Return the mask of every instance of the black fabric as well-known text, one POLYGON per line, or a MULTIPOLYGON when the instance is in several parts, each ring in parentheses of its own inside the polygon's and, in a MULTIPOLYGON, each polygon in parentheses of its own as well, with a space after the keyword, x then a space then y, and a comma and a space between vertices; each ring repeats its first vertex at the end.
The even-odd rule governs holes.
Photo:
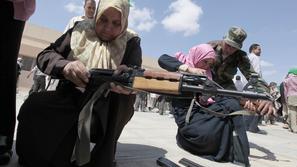
MULTIPOLYGON (((202 156, 215 161, 226 161, 231 162, 234 160, 233 139, 232 133, 233 129, 237 132, 239 139, 242 144, 243 148, 242 149, 246 156, 250 155, 249 154, 249 145, 243 121, 242 116, 226 117, 224 118, 220 117, 216 117, 205 112, 198 106, 194 105, 190 119, 189 125, 185 123, 186 112, 187 112, 190 101, 188 100, 173 100, 174 114, 175 120, 178 126, 178 132, 176 137, 179 146, 188 151, 194 154, 202 156)), ((215 103, 208 108, 216 112, 230 113, 238 110, 241 108, 238 101, 234 99, 230 98, 223 98, 219 99, 216 99, 216 103, 215 103)))
POLYGON ((248 131, 256 133, 260 131, 259 127, 258 126, 258 125, 261 120, 261 116, 256 115, 252 115, 250 116, 244 116, 244 120, 246 128, 247 131, 248 129, 248 131))
MULTIPOLYGON (((22 158, 30 167, 39 166, 45 167, 50 165, 53 157, 60 144, 70 131, 73 126, 77 126, 77 122, 79 111, 79 100, 82 95, 79 91, 74 88, 61 89, 54 91, 32 93, 25 101, 21 107, 18 117, 19 122, 17 132, 16 149, 18 156, 22 158)), ((67 145, 72 145, 72 149, 77 135, 72 135, 73 140, 68 140, 67 145)), ((66 155, 67 150, 63 150, 66 155)), ((68 146, 63 145, 63 148, 68 146)), ((63 161, 58 163, 64 163, 63 161)), ((69 162, 69 158, 67 162, 69 162)))
MULTIPOLYGON (((70 159, 76 139, 77 133, 77 121, 82 102, 81 99, 84 99, 84 94, 74 88, 68 87, 59 87, 58 91, 40 92, 31 94, 21 107, 18 118, 19 122, 17 134, 16 149, 18 154, 25 162, 25 164, 31 167, 48 166, 52 166, 59 167, 62 163, 66 166, 71 166, 70 159)), ((92 140, 96 144, 92 152, 93 161, 90 162, 89 166, 95 166, 99 164, 106 164, 103 166, 111 166, 114 156, 116 142, 125 124, 129 121, 133 114, 133 105, 125 111, 121 110, 123 108, 127 108, 127 104, 131 104, 134 99, 124 95, 119 95, 114 93, 110 93, 110 100, 119 105, 114 105, 105 101, 96 102, 94 106, 94 111, 102 111, 102 103, 108 104, 109 109, 107 119, 107 131, 104 138, 100 136, 92 140)), ((99 134, 102 127, 98 123, 97 134, 99 134)))
POLYGON ((19 51, 21 40, 22 35, 25 23, 24 21, 19 21, 14 19, 13 16, 14 11, 12 2, 0 0, 0 18, 1 22, 0 31, 0 87, 2 88, 1 92, 0 109, 0 135, 7 137, 7 144, 5 149, 10 150, 12 147, 14 131, 15 127, 16 107, 16 99, 17 65, 17 59, 19 51))
POLYGON ((178 71, 179 66, 183 64, 182 62, 181 64, 180 60, 179 62, 177 58, 170 56, 166 54, 164 54, 160 56, 158 60, 158 62, 159 66, 168 71, 174 72, 178 71))
MULTIPOLYGON (((101 140, 105 137, 107 126, 107 120, 110 107, 109 105, 110 103, 110 96, 104 97, 105 96, 101 96, 96 102, 94 105, 98 107, 96 108, 100 108, 100 110, 93 110, 92 114, 91 127, 91 142, 96 143, 96 141, 103 141, 101 140)), ((97 144, 99 144, 98 142, 97 144)))

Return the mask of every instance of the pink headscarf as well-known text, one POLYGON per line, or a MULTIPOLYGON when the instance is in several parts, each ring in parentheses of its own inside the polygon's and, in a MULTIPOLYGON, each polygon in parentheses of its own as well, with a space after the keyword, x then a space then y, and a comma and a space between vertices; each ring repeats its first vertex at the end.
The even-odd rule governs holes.
MULTIPOLYGON (((175 55, 176 58, 183 63, 188 65, 189 67, 198 68, 202 68, 198 66, 199 62, 200 62, 205 59, 215 59, 215 53, 211 45, 207 44, 201 44, 191 48, 188 55, 186 55, 181 52, 177 52, 175 55)), ((206 71, 207 77, 210 79, 212 79, 211 70, 209 69, 205 69, 206 71)))

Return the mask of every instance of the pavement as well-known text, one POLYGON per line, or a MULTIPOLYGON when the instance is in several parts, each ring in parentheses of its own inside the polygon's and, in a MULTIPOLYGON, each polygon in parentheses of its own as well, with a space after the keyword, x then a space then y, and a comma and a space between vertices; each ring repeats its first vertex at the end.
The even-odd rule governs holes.
MULTIPOLYGON (((240 166, 232 163, 220 163, 211 161, 191 154, 183 150, 177 146, 175 137, 177 129, 173 118, 168 117, 168 115, 159 115, 158 113, 148 112, 135 112, 134 116, 124 129, 118 143, 117 151, 116 155, 117 167, 159 167, 156 163, 157 158, 162 156, 167 158, 181 166, 178 162, 181 158, 186 158, 202 166, 209 167, 225 167, 240 166)), ((276 124, 260 126, 260 129, 266 132, 266 134, 257 134, 248 132, 248 136, 250 143, 250 150, 251 154, 249 158, 252 167, 297 167, 297 134, 292 133, 287 130, 282 128, 282 123, 277 122, 276 124)), ((27 90, 20 90, 17 96, 17 108, 20 107, 27 95, 27 90)), ((17 156, 14 152, 13 159, 7 167, 19 167, 17 163, 17 156)))

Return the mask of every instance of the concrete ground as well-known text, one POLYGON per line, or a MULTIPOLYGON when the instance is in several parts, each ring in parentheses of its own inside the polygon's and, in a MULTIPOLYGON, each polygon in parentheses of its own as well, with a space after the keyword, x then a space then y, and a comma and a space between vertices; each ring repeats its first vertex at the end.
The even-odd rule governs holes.
MULTIPOLYGON (((116 156, 117 163, 117 167, 157 167, 156 160, 159 157, 164 156, 178 164, 179 160, 184 157, 206 167, 222 167, 239 166, 231 163, 221 163, 213 162, 191 154, 179 148, 176 144, 175 136, 177 128, 172 117, 171 119, 166 115, 160 115, 156 113, 146 112, 136 112, 132 119, 125 128, 119 140, 116 156)), ((297 167, 297 134, 294 134, 283 128, 281 123, 277 123, 274 125, 270 125, 260 126, 261 129, 267 132, 267 134, 260 134, 248 133, 251 149, 250 148, 251 154, 249 158, 250 160, 251 166, 260 167, 297 167)), ((26 90, 20 90, 17 96, 17 106, 19 108, 27 94, 26 90)), ((16 154, 14 154, 13 159, 7 167, 18 167, 16 154)))

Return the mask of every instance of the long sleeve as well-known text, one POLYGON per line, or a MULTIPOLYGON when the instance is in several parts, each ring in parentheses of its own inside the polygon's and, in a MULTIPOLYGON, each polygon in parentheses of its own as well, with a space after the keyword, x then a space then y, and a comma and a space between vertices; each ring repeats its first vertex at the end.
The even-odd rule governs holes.
POLYGON ((63 71, 64 66, 72 60, 68 56, 71 50, 70 45, 71 34, 73 29, 70 29, 53 43, 41 52, 37 57, 37 64, 39 69, 44 73, 54 77, 60 79, 64 78, 62 73, 63 71))
POLYGON ((170 56, 166 54, 164 54, 158 59, 158 63, 160 67, 164 69, 169 71, 174 72, 178 71, 179 67, 184 64, 177 59, 177 58, 170 56))
POLYGON ((141 39, 138 37, 134 37, 127 42, 127 46, 125 52, 124 57, 121 64, 124 64, 128 66, 134 66, 141 67, 142 61, 142 52, 140 44, 141 39))

